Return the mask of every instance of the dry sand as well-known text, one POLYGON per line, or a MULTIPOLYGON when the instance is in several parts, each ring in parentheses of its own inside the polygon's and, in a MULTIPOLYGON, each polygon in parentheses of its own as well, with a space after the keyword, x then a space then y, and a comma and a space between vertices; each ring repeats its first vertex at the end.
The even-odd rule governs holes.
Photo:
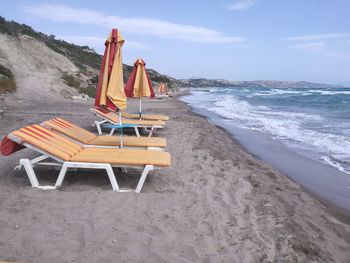
MULTIPOLYGON (((350 226, 338 221, 322 205, 295 183, 266 164, 247 153, 226 133, 190 111, 188 107, 175 98, 144 103, 143 107, 150 112, 167 114, 172 117, 164 130, 157 132, 158 136, 167 138, 169 151, 172 155, 172 167, 151 172, 140 194, 112 192, 107 176, 103 173, 86 171, 72 172, 67 175, 62 189, 55 191, 44 191, 31 188, 25 172, 12 170, 21 157, 33 156, 29 150, 23 150, 8 157, 0 157, 0 260, 13 260, 27 262, 218 262, 350 262, 350 226)), ((94 118, 88 111, 90 104, 64 101, 40 103, 35 101, 25 100, 15 107, 9 96, 5 102, 8 108, 0 123, 0 136, 28 123, 39 122, 54 116, 64 117, 92 130, 91 124, 94 118)), ((39 177, 43 183, 54 182, 58 171, 40 168, 39 177)), ((120 174, 118 178, 122 186, 135 186, 138 177, 120 174)), ((136 109, 137 101, 130 107, 136 109)))

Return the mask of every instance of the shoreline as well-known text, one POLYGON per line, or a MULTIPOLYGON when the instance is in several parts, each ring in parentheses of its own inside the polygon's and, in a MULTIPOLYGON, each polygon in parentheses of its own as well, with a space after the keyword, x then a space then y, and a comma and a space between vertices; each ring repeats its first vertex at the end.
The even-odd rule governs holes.
MULTIPOLYGON (((140 194, 130 193, 118 193, 111 191, 106 174, 98 171, 69 172, 62 188, 56 191, 42 191, 31 188, 24 171, 13 171, 13 167, 18 164, 18 159, 30 155, 30 151, 21 151, 9 157, 0 157, 2 172, 0 178, 0 194, 1 206, 0 233, 3 240, 0 246, 0 259, 29 262, 68 262, 73 259, 78 262, 95 261, 112 261, 118 258, 122 261, 142 262, 146 260, 154 262, 201 262, 205 261, 224 262, 347 262, 350 255, 350 227, 336 219, 312 196, 295 183, 264 162, 247 153, 228 133, 192 111, 187 105, 176 98, 169 98, 162 101, 144 101, 143 106, 146 112, 170 115, 170 119, 164 130, 158 130, 157 136, 167 138, 168 150, 172 156, 171 168, 151 172, 140 194)), ((23 101, 0 121, 0 136, 29 123, 38 123, 51 117, 62 116, 94 132, 91 125, 95 117, 88 111, 90 103, 75 103, 67 101, 57 105, 49 102, 43 106, 23 101)), ((50 183, 56 179, 57 171, 50 169, 39 169, 39 180, 50 183)), ((135 184, 138 178, 121 173, 118 177, 121 187, 135 184)), ((129 102, 129 112, 138 108, 138 101, 129 102)))
MULTIPOLYGON (((218 117, 211 117, 207 115, 202 111, 195 108, 180 99, 181 97, 190 95, 190 92, 186 92, 180 93, 177 97, 181 102, 190 107, 193 113, 211 123, 218 128, 223 130, 226 134, 232 138, 233 143, 238 145, 246 152, 255 158, 265 163, 270 165, 283 176, 285 176, 302 187, 305 191, 313 196, 332 213, 332 215, 336 217, 343 222, 350 225, 350 210, 332 200, 326 198, 322 196, 321 191, 314 187, 305 185, 298 180, 298 176, 293 175, 297 172, 289 170, 285 168, 284 162, 289 161, 288 158, 296 158, 294 155, 299 159, 304 157, 295 153, 291 154, 287 154, 284 152, 288 148, 283 145, 284 151, 282 151, 286 157, 276 162, 276 158, 266 159, 265 155, 268 151, 264 150, 254 151, 251 147, 253 143, 249 140, 260 143, 259 141, 246 135, 248 131, 243 129, 239 131, 240 135, 237 134, 238 130, 237 127, 234 131, 230 131, 227 125, 220 124, 218 117)), ((333 167, 329 167, 323 164, 319 164, 329 170, 333 170, 333 176, 337 176, 340 172, 333 167)), ((280 150, 281 146, 275 146, 276 150, 280 150)), ((348 204, 346 201, 343 201, 344 206, 348 204)), ((314 161, 308 160, 308 162, 316 163, 314 161)), ((273 143, 273 145, 277 145, 279 143, 273 143)), ((257 138, 259 136, 253 135, 257 138)), ((307 176, 304 173, 303 176, 307 176)))

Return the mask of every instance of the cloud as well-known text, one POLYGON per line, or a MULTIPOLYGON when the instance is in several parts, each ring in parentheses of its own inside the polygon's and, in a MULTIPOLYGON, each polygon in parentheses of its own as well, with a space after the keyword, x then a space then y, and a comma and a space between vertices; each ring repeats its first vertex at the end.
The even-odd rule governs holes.
POLYGON ((306 52, 329 57, 346 59, 350 58, 350 54, 345 53, 334 50, 328 48, 328 46, 326 42, 313 42, 311 43, 305 43, 301 44, 289 45, 288 47, 292 49, 299 50, 306 52))
POLYGON ((254 5, 256 4, 256 0, 239 0, 241 1, 236 1, 232 3, 228 6, 227 7, 228 10, 239 11, 246 10, 250 8, 254 5))
POLYGON ((294 44, 289 45, 288 48, 289 48, 319 55, 331 57, 336 58, 344 58, 348 59, 350 56, 350 54, 338 51, 339 50, 334 50, 334 39, 348 37, 348 34, 342 33, 330 33, 328 34, 315 34, 295 36, 280 38, 280 40, 284 40, 289 41, 294 44), (331 46, 329 49, 329 44, 331 46))
POLYGON ((56 39, 60 39, 70 43, 73 43, 79 45, 86 45, 93 48, 96 46, 103 44, 106 40, 107 39, 97 37, 89 36, 74 36, 60 35, 56 35, 56 39))
MULTIPOLYGON (((55 37, 58 39, 61 39, 66 41, 67 42, 73 43, 79 45, 86 45, 92 48, 98 52, 99 53, 103 53, 104 49, 104 45, 103 45, 107 38, 103 38, 91 36, 69 36, 65 35, 59 36, 61 35, 55 37)), ((138 42, 131 41, 127 41, 123 47, 123 49, 144 50, 149 50, 149 51, 153 50, 152 48, 138 42)))
POLYGON ((330 34, 321 34, 309 35, 293 36, 281 38, 281 40, 294 41, 314 41, 330 39, 346 37, 349 35, 342 33, 332 33, 330 34))
POLYGON ((297 44, 288 46, 289 48, 306 51, 311 52, 317 52, 324 51, 326 48, 326 43, 324 42, 313 42, 315 43, 311 43, 297 44))
POLYGON ((154 49, 150 47, 145 45, 138 42, 131 41, 127 41, 125 47, 126 48, 128 48, 138 50, 148 50, 150 51, 154 49))
POLYGON ((247 39, 240 37, 228 36, 218 31, 203 27, 173 23, 168 22, 163 20, 137 17, 131 18, 127 18, 119 16, 110 16, 100 12, 86 9, 73 8, 68 6, 52 4, 42 4, 35 6, 30 6, 22 7, 22 11, 29 15, 62 23, 75 23, 85 25, 92 25, 109 29, 115 27, 119 29, 123 32, 156 37, 163 39, 173 39, 191 42, 217 44, 234 44, 243 42, 247 39))

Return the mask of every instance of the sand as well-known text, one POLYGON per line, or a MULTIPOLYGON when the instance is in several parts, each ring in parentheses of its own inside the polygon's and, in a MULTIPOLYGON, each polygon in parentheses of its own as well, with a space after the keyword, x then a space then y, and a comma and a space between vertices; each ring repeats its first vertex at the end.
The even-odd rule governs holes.
MULTIPOLYGON (((60 190, 44 191, 31 188, 25 172, 12 170, 20 157, 33 156, 29 150, 23 150, 8 157, 0 157, 0 260, 8 260, 28 262, 263 262, 350 262, 350 226, 339 221, 312 196, 285 176, 243 150, 226 132, 209 123, 203 118, 191 112, 187 106, 175 98, 144 103, 142 107, 150 112, 167 114, 172 117, 165 129, 159 131, 156 136, 167 137, 168 150, 172 155, 172 167, 151 172, 140 194, 113 192, 105 173, 88 171, 70 172, 60 190)), ((91 104, 65 101, 40 103, 32 100, 21 101, 17 107, 9 96, 4 102, 8 109, 0 121, 0 136, 28 123, 39 122, 54 116, 61 116, 92 130, 91 124, 95 117, 87 111, 91 104)), ((53 183, 59 171, 49 168, 38 168, 39 180, 44 183, 53 183)), ((118 177, 121 186, 136 186, 138 176, 128 176, 119 172, 118 177)), ((131 111, 137 109, 138 100, 130 104, 131 111)))

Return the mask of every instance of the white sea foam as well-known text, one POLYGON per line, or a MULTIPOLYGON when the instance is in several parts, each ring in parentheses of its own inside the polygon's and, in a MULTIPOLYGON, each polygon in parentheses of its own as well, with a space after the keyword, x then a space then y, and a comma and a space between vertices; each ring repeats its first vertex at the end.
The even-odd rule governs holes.
POLYGON ((308 96, 317 94, 320 95, 350 95, 350 91, 341 91, 321 90, 314 90, 316 89, 304 91, 306 90, 299 90, 279 89, 270 89, 268 90, 260 90, 256 92, 254 92, 248 95, 248 97, 259 96, 270 96, 289 95, 295 95, 308 96))
POLYGON ((340 171, 345 173, 350 174, 350 165, 347 163, 346 165, 345 163, 334 158, 330 155, 325 155, 327 156, 322 156, 321 158, 325 163, 334 167, 340 171))
POLYGON ((324 95, 337 95, 341 94, 346 95, 350 95, 350 91, 323 91, 319 94, 324 95))

